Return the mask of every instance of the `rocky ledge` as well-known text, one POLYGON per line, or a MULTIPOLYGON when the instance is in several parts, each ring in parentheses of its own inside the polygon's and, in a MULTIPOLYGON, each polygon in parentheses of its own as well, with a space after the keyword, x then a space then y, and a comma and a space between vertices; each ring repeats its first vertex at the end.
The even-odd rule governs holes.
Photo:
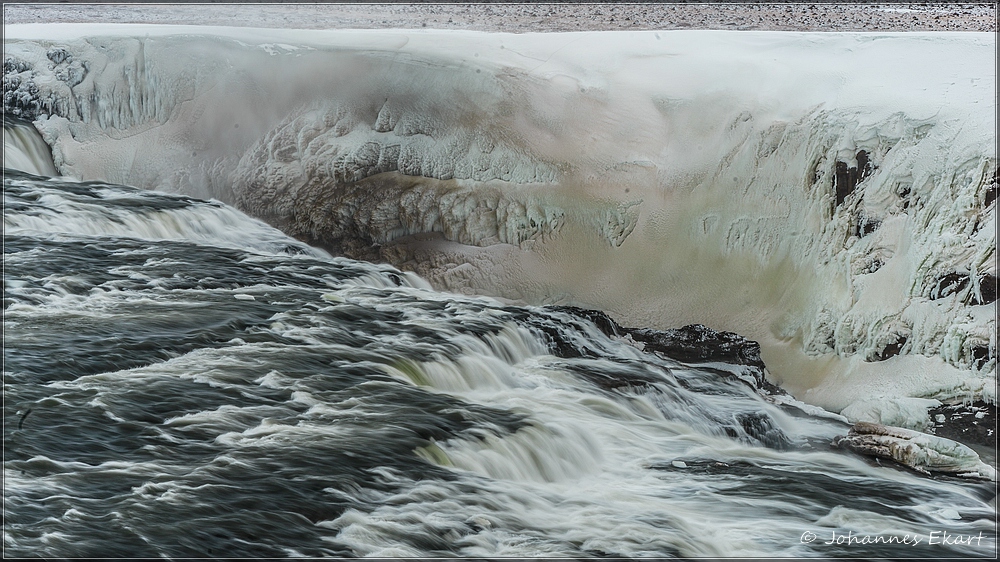
POLYGON ((892 461, 924 474, 945 474, 996 481, 997 474, 994 468, 982 462, 978 454, 970 448, 953 440, 907 429, 866 422, 859 422, 854 425, 847 435, 835 438, 832 443, 834 447, 849 450, 859 454, 892 461))
MULTIPOLYGON (((834 438, 832 446, 865 456, 888 460, 925 475, 949 475, 996 481, 996 470, 982 461, 976 451, 964 444, 995 449, 996 406, 982 402, 971 404, 944 405, 930 410, 930 424, 926 433, 868 422, 857 422, 847 435, 834 438)), ((568 306, 548 307, 592 322, 608 336, 628 339, 642 349, 683 363, 698 364, 724 363, 744 367, 744 376, 733 375, 764 396, 788 395, 785 391, 766 380, 766 368, 760 356, 760 344, 735 333, 716 331, 699 324, 668 330, 639 329, 622 327, 603 312, 568 306)))
POLYGON ((717 331, 700 324, 694 324, 675 329, 663 330, 622 327, 604 312, 571 306, 552 306, 548 309, 569 314, 592 322, 606 335, 627 340, 644 351, 657 354, 682 363, 703 365, 717 363, 741 367, 738 374, 730 371, 718 371, 736 377, 763 396, 786 395, 785 391, 766 380, 766 368, 761 358, 759 343, 732 332, 717 331))
POLYGON ((991 448, 995 450, 997 442, 996 432, 997 426, 997 408, 995 404, 991 404, 981 401, 977 401, 969 404, 947 404, 934 408, 929 411, 931 423, 928 432, 940 437, 951 439, 973 445, 991 448))

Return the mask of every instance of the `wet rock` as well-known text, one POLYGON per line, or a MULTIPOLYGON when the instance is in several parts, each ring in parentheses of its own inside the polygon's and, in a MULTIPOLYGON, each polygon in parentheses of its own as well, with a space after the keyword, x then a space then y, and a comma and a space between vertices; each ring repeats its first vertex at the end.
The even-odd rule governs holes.
POLYGON ((710 363, 717 362, 746 367, 745 372, 753 382, 743 377, 737 377, 761 393, 766 395, 785 394, 783 390, 766 380, 765 366, 760 356, 760 345, 756 342, 732 332, 718 332, 698 323, 677 329, 661 331, 656 330, 623 328, 622 331, 635 341, 643 344, 645 351, 659 353, 671 359, 686 363, 710 363))
MULTIPOLYGON (((567 323, 556 315, 546 315, 530 314, 519 308, 506 308, 505 311, 512 315, 515 319, 533 328, 547 343, 550 353, 561 358, 599 357, 604 354, 594 347, 590 341, 585 338, 580 338, 577 330, 568 328, 567 323)), ((585 321, 591 321, 603 332, 609 336, 617 335, 616 329, 620 329, 616 323, 603 312, 568 306, 548 306, 547 310, 563 313, 585 321)), ((603 382, 600 386, 606 386, 603 382)))
MULTIPOLYGON (((722 363, 743 367, 738 375, 727 371, 717 370, 721 374, 732 376, 764 395, 784 395, 784 391, 766 380, 765 366, 760 356, 760 344, 731 332, 719 332, 699 324, 691 325, 671 330, 635 329, 620 326, 604 312, 571 306, 550 306, 546 309, 568 314, 593 323, 608 337, 626 337, 641 345, 644 351, 657 353, 670 359, 686 363, 722 363)), ((596 355, 596 351, 579 347, 579 342, 569 341, 565 332, 553 324, 525 318, 526 322, 539 330, 548 341, 554 355, 566 358, 596 355)), ((642 386, 652 381, 637 380, 629 376, 618 382, 612 381, 596 373, 586 377, 603 388, 609 389, 621 386, 642 386)))
POLYGON ((622 366, 618 369, 616 365, 603 365, 599 368, 594 368, 584 363, 575 363, 571 365, 567 365, 567 369, 603 390, 610 391, 626 391, 632 389, 642 390, 652 388, 655 384, 664 382, 662 378, 650 372, 639 371, 622 366))
POLYGON ((549 306, 548 309, 566 313, 593 322, 606 336, 613 337, 621 335, 623 328, 620 326, 604 312, 596 310, 590 310, 572 306, 549 306))
POLYGON ((924 474, 948 474, 996 481, 996 470, 982 462, 978 454, 970 448, 958 442, 941 437, 901 428, 866 422, 859 422, 854 425, 846 436, 837 436, 832 442, 833 446, 863 455, 884 459, 897 463, 924 474))
POLYGON ((785 434, 778 428, 774 424, 773 420, 768 416, 762 412, 756 412, 754 413, 745 413, 737 414, 736 419, 740 426, 747 436, 759 442, 765 446, 781 450, 790 448, 791 442, 785 434))
POLYGON ((661 331, 646 329, 624 329, 636 341, 643 342, 648 350, 657 351, 676 360, 691 363, 718 362, 763 367, 758 343, 732 332, 719 332, 700 324, 693 324, 677 329, 661 331))
POLYGON ((972 445, 992 448, 996 448, 997 412, 997 406, 983 401, 978 401, 970 404, 947 404, 928 410, 932 424, 928 431, 938 436, 954 440, 972 445))

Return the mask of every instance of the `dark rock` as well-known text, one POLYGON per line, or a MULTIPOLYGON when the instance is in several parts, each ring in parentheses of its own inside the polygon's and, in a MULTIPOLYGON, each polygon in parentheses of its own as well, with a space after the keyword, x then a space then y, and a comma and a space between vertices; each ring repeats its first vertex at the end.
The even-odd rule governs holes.
POLYGON ((650 372, 641 370, 629 369, 625 364, 618 368, 614 365, 603 364, 600 368, 595 368, 587 363, 575 363, 566 368, 576 375, 590 382, 599 388, 609 391, 613 390, 618 391, 633 389, 647 389, 658 383, 662 383, 664 379, 650 372))
POLYGON ((595 356, 591 353, 586 352, 590 350, 582 350, 571 342, 564 338, 561 332, 548 326, 543 324, 533 326, 540 329, 552 354, 561 358, 572 358, 590 356, 595 356))
MULTIPOLYGON (((593 347, 587 339, 578 337, 578 331, 561 319, 556 316, 533 314, 521 309, 512 308, 505 309, 514 319, 533 329, 546 343, 551 354, 561 358, 598 357, 602 356, 601 352, 593 347)), ((566 312, 583 320, 588 320, 585 316, 578 315, 565 309, 559 312, 566 312)), ((584 311, 580 309, 575 309, 581 312, 592 312, 600 314, 596 311, 584 311)))
MULTIPOLYGON (((731 332, 719 332, 698 324, 671 330, 634 329, 620 326, 604 312, 571 306, 548 306, 547 310, 564 313, 592 323, 608 337, 630 336, 634 341, 643 344, 644 351, 659 354, 673 360, 688 363, 722 363, 746 367, 744 377, 724 370, 715 370, 720 374, 734 377, 763 395, 786 394, 783 390, 766 380, 764 364, 760 356, 760 344, 731 332)), ((586 342, 571 340, 564 327, 536 315, 522 315, 517 318, 536 328, 547 341, 553 355, 564 358, 599 356, 597 351, 587 347, 586 342)), ((580 373, 586 378, 602 388, 612 389, 624 386, 641 387, 656 381, 622 372, 610 375, 598 373, 580 373)))
POLYGON ((899 354, 902 348, 907 342, 907 336, 899 336, 897 340, 888 344, 880 350, 872 357, 867 360, 877 362, 886 360, 899 354))
POLYGON ((971 293, 970 300, 971 304, 976 305, 990 304, 997 300, 997 277, 994 275, 985 275, 979 278, 979 291, 971 293))
POLYGON ((747 378, 733 376, 765 395, 786 394, 783 390, 766 380, 765 372, 766 368, 760 356, 760 345, 756 342, 734 333, 716 331, 696 323, 679 329, 661 331, 646 329, 621 329, 635 341, 643 343, 645 351, 658 353, 677 361, 694 364, 717 362, 748 367, 747 378))
POLYGON ((861 214, 858 218, 856 233, 857 237, 863 237, 875 231, 881 224, 880 220, 869 218, 861 214))
POLYGON ((700 324, 694 324, 677 329, 661 331, 646 329, 626 329, 633 339, 646 344, 646 350, 656 351, 676 360, 689 363, 720 362, 733 364, 763 367, 758 343, 731 332, 719 332, 700 324))
POLYGON ((869 177, 874 170, 874 166, 870 163, 868 151, 860 150, 856 155, 856 159, 858 163, 857 181, 859 183, 869 177))
POLYGON ((856 182, 852 182, 852 176, 846 163, 837 161, 835 166, 834 179, 834 185, 836 196, 835 206, 840 206, 845 200, 848 195, 853 192, 856 182))
POLYGON ((988 346, 983 345, 971 348, 970 352, 973 366, 978 370, 981 370, 992 358, 990 351, 988 346))
POLYGON ((834 184, 836 201, 835 205, 839 206, 845 201, 847 196, 851 194, 855 189, 858 183, 869 177, 875 168, 869 160, 868 152, 864 150, 860 150, 856 155, 856 159, 858 163, 858 167, 849 167, 845 162, 837 161, 835 165, 834 184))
MULTIPOLYGON (((968 287, 971 278, 967 273, 951 272, 940 277, 935 281, 928 293, 930 299, 940 299, 962 291, 968 287)), ((988 274, 979 277, 979 291, 973 291, 966 297, 969 304, 976 305, 990 304, 997 300, 997 276, 988 274)))
POLYGON ((988 208, 997 200, 998 182, 998 173, 1000 173, 1000 167, 994 171, 991 179, 986 184, 986 189, 984 203, 984 208, 988 208))
POLYGON ((754 413, 742 413, 736 415, 736 419, 747 436, 759 442, 765 446, 781 450, 790 448, 791 442, 785 434, 778 428, 774 424, 773 420, 768 416, 762 412, 754 413))
POLYGON ((549 306, 548 309, 566 313, 592 322, 607 336, 612 337, 621 335, 623 328, 620 326, 604 312, 596 310, 590 310, 572 306, 549 306))
POLYGON ((929 293, 929 298, 933 300, 943 298, 963 290, 968 286, 970 278, 968 274, 952 272, 937 278, 929 293))
POLYGON ((983 401, 978 401, 970 404, 962 404, 944 405, 931 409, 929 413, 932 424, 928 431, 935 435, 971 445, 992 448, 996 448, 997 412, 997 406, 983 401), (943 416, 943 421, 938 421, 938 416, 943 416))

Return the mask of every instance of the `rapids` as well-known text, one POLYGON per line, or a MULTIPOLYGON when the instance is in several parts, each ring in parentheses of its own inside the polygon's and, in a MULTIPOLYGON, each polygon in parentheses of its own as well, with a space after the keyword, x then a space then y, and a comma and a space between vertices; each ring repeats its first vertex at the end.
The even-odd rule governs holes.
POLYGON ((724 336, 731 352, 713 352, 711 332, 695 330, 689 338, 644 329, 623 335, 605 315, 573 309, 512 306, 492 299, 439 292, 415 276, 384 265, 331 257, 217 202, 108 184, 39 177, 7 169, 4 173, 5 553, 20 556, 94 557, 287 556, 714 556, 896 556, 984 556, 996 553, 994 484, 943 476, 927 477, 830 448, 831 439, 848 431, 846 422, 766 389, 756 348, 735 335, 724 336), (967 542, 941 545, 941 532, 967 542), (849 534, 866 542, 835 542, 849 534), (691 344, 655 347, 670 339, 691 344))

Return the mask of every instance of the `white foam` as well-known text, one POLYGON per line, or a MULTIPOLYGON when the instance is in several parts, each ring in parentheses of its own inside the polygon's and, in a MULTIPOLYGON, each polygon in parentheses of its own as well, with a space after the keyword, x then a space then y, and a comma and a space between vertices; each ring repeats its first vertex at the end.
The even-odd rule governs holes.
POLYGON ((58 175, 52 160, 48 147, 34 129, 28 131, 27 126, 5 123, 3 129, 3 164, 5 168, 10 168, 42 176, 54 176, 58 175))
MULTIPOLYGON (((4 213, 3 224, 6 233, 50 236, 75 235, 129 237, 133 238, 187 240, 234 248, 271 252, 291 252, 329 258, 328 252, 291 239, 276 229, 216 201, 177 200, 166 194, 165 201, 143 200, 142 193, 134 194, 114 189, 96 188, 93 193, 96 197, 79 197, 53 186, 11 179, 27 188, 38 203, 29 213, 13 207, 4 213)), ((5 196, 5 202, 12 202, 11 196, 5 196)))

